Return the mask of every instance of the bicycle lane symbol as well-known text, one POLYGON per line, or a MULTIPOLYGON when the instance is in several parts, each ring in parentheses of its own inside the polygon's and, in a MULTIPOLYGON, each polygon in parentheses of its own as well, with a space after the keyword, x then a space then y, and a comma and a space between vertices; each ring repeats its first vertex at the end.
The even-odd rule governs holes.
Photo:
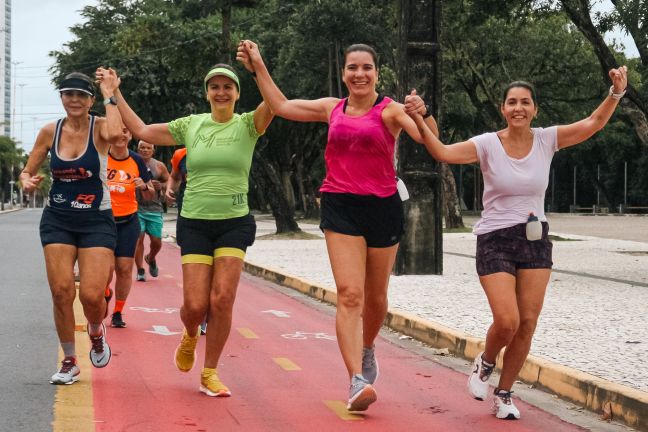
POLYGON ((160 313, 171 314, 179 312, 179 308, 166 308, 162 309, 137 306, 132 306, 134 307, 129 307, 129 310, 134 311, 139 311, 147 313, 160 313))
POLYGON ((323 332, 308 332, 296 331, 295 333, 283 334, 281 336, 287 339, 301 340, 312 339, 322 339, 334 341, 336 340, 336 336, 329 335, 323 332))

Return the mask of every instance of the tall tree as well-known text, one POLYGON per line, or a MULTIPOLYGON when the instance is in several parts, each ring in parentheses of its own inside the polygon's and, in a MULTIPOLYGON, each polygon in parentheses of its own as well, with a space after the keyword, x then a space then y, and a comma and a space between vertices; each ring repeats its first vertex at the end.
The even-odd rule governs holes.
POLYGON ((9 137, 4 135, 0 137, 0 208, 4 211, 4 206, 7 196, 10 203, 13 199, 13 193, 15 189, 11 187, 11 182, 17 179, 19 173, 22 168, 23 157, 23 153, 22 149, 18 147, 16 142, 9 137))

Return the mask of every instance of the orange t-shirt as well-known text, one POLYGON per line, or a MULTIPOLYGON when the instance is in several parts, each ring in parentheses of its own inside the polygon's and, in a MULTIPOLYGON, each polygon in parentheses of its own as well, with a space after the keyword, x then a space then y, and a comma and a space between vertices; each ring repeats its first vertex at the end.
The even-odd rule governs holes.
POLYGON ((116 217, 127 216, 137 212, 138 208, 135 192, 136 186, 134 182, 135 178, 140 177, 145 183, 151 180, 151 174, 149 170, 140 155, 129 150, 129 154, 127 158, 120 160, 113 158, 109 153, 107 168, 107 181, 110 192, 113 214, 116 217))

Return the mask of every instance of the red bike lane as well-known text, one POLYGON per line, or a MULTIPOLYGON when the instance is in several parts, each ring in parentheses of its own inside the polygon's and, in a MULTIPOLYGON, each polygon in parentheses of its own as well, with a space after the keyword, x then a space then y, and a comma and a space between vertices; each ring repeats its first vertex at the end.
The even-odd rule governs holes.
POLYGON ((335 338, 335 323, 333 314, 312 306, 299 298, 300 294, 287 294, 264 281, 244 275, 239 286, 231 334, 219 364, 219 376, 232 392, 231 398, 210 398, 198 391, 205 339, 200 339, 196 366, 188 373, 178 372, 172 358, 183 329, 178 312, 182 299, 180 251, 173 245, 165 244, 157 259, 161 276, 134 284, 124 312, 127 329, 108 329, 108 339, 114 355, 108 368, 92 370, 95 431, 309 431, 455 431, 569 431, 584 430, 520 400, 515 400, 523 415, 519 421, 498 421, 490 412, 491 401, 482 402, 472 399, 466 392, 466 376, 397 345, 382 337, 377 340, 376 351, 381 373, 375 386, 379 399, 363 415, 350 415, 345 409, 348 381, 335 338))

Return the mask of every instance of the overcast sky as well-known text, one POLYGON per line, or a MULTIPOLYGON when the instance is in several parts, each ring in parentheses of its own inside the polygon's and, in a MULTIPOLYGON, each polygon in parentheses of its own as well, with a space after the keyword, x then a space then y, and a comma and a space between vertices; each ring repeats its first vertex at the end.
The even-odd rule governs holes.
MULTIPOLYGON (((38 130, 47 123, 65 115, 58 95, 51 82, 51 77, 48 71, 54 61, 47 55, 50 51, 62 49, 65 43, 71 40, 72 36, 69 31, 70 26, 81 22, 80 10, 86 5, 98 4, 96 0, 12 0, 12 61, 21 63, 15 66, 15 114, 14 136, 22 143, 24 150, 30 152, 38 130)), ((631 57, 638 56, 636 48, 629 39, 625 51, 631 57)), ((616 34, 605 38, 609 41, 614 37, 621 40, 626 40, 622 35, 616 34)), ((611 8, 609 0, 605 0, 602 8, 611 8)))

